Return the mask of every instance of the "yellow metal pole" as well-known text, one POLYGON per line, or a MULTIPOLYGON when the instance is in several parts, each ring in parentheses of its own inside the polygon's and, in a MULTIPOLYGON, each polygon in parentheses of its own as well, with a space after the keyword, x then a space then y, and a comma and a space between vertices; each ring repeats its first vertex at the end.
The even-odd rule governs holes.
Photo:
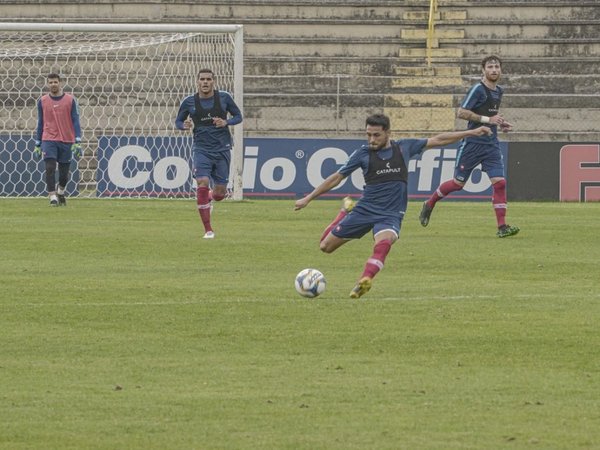
POLYGON ((437 12, 437 0, 430 0, 430 5, 428 25, 427 40, 427 63, 428 67, 431 67, 431 58, 434 36, 434 32, 435 16, 437 12))

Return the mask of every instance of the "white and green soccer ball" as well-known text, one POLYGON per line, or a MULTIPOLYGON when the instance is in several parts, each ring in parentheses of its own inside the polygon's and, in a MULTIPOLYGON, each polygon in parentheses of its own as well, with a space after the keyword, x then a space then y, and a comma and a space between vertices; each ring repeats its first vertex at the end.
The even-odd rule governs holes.
POLYGON ((324 276, 318 269, 308 268, 299 272, 295 279, 295 289, 301 296, 309 298, 315 298, 324 292, 326 287, 326 281, 324 276))

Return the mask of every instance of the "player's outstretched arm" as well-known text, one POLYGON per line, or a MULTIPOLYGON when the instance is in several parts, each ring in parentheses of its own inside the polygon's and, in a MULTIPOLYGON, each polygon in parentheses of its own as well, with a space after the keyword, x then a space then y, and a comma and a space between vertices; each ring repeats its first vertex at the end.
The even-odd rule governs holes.
POLYGON ((462 108, 458 108, 457 117, 464 120, 486 124, 501 126, 505 121, 501 114, 497 114, 493 116, 485 116, 477 114, 470 110, 462 108))
POLYGON ((454 143, 464 138, 477 136, 492 135, 492 132, 490 128, 485 126, 482 126, 475 129, 472 129, 454 132, 442 133, 432 137, 427 140, 426 148, 440 147, 454 143))
POLYGON ((345 178, 339 172, 335 172, 327 178, 309 194, 295 202, 295 210, 299 210, 305 207, 314 199, 334 188, 345 178))

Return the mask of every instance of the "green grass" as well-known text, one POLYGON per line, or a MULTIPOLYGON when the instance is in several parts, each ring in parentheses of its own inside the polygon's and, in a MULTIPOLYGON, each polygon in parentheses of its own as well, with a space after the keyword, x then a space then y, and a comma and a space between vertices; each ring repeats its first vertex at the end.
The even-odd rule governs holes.
POLYGON ((338 202, 316 201, 303 211, 293 212, 293 201, 252 201, 217 204, 213 221, 218 238, 205 241, 193 201, 69 200, 68 208, 49 208, 45 199, 0 199, 0 449, 405 449, 600 449, 600 345, 599 230, 600 204, 511 203, 508 218, 523 229, 516 238, 496 239, 492 206, 480 203, 440 202, 427 229, 418 224, 419 203, 411 203, 402 232, 372 290, 359 301, 347 297, 373 247, 370 237, 348 244, 330 256, 318 252, 318 237, 339 206, 338 202), (294 274, 306 267, 318 267, 328 279, 327 291, 316 300, 303 299, 293 291, 294 274))

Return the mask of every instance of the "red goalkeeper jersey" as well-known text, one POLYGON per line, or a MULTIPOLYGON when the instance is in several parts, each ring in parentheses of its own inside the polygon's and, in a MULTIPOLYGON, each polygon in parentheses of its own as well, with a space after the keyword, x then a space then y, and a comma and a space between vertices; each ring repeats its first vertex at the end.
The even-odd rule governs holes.
POLYGON ((74 143, 76 139, 81 137, 78 108, 74 97, 70 94, 66 93, 59 97, 53 97, 48 94, 42 96, 38 103, 38 110, 39 114, 37 139, 40 141, 55 141, 69 143, 74 143))

